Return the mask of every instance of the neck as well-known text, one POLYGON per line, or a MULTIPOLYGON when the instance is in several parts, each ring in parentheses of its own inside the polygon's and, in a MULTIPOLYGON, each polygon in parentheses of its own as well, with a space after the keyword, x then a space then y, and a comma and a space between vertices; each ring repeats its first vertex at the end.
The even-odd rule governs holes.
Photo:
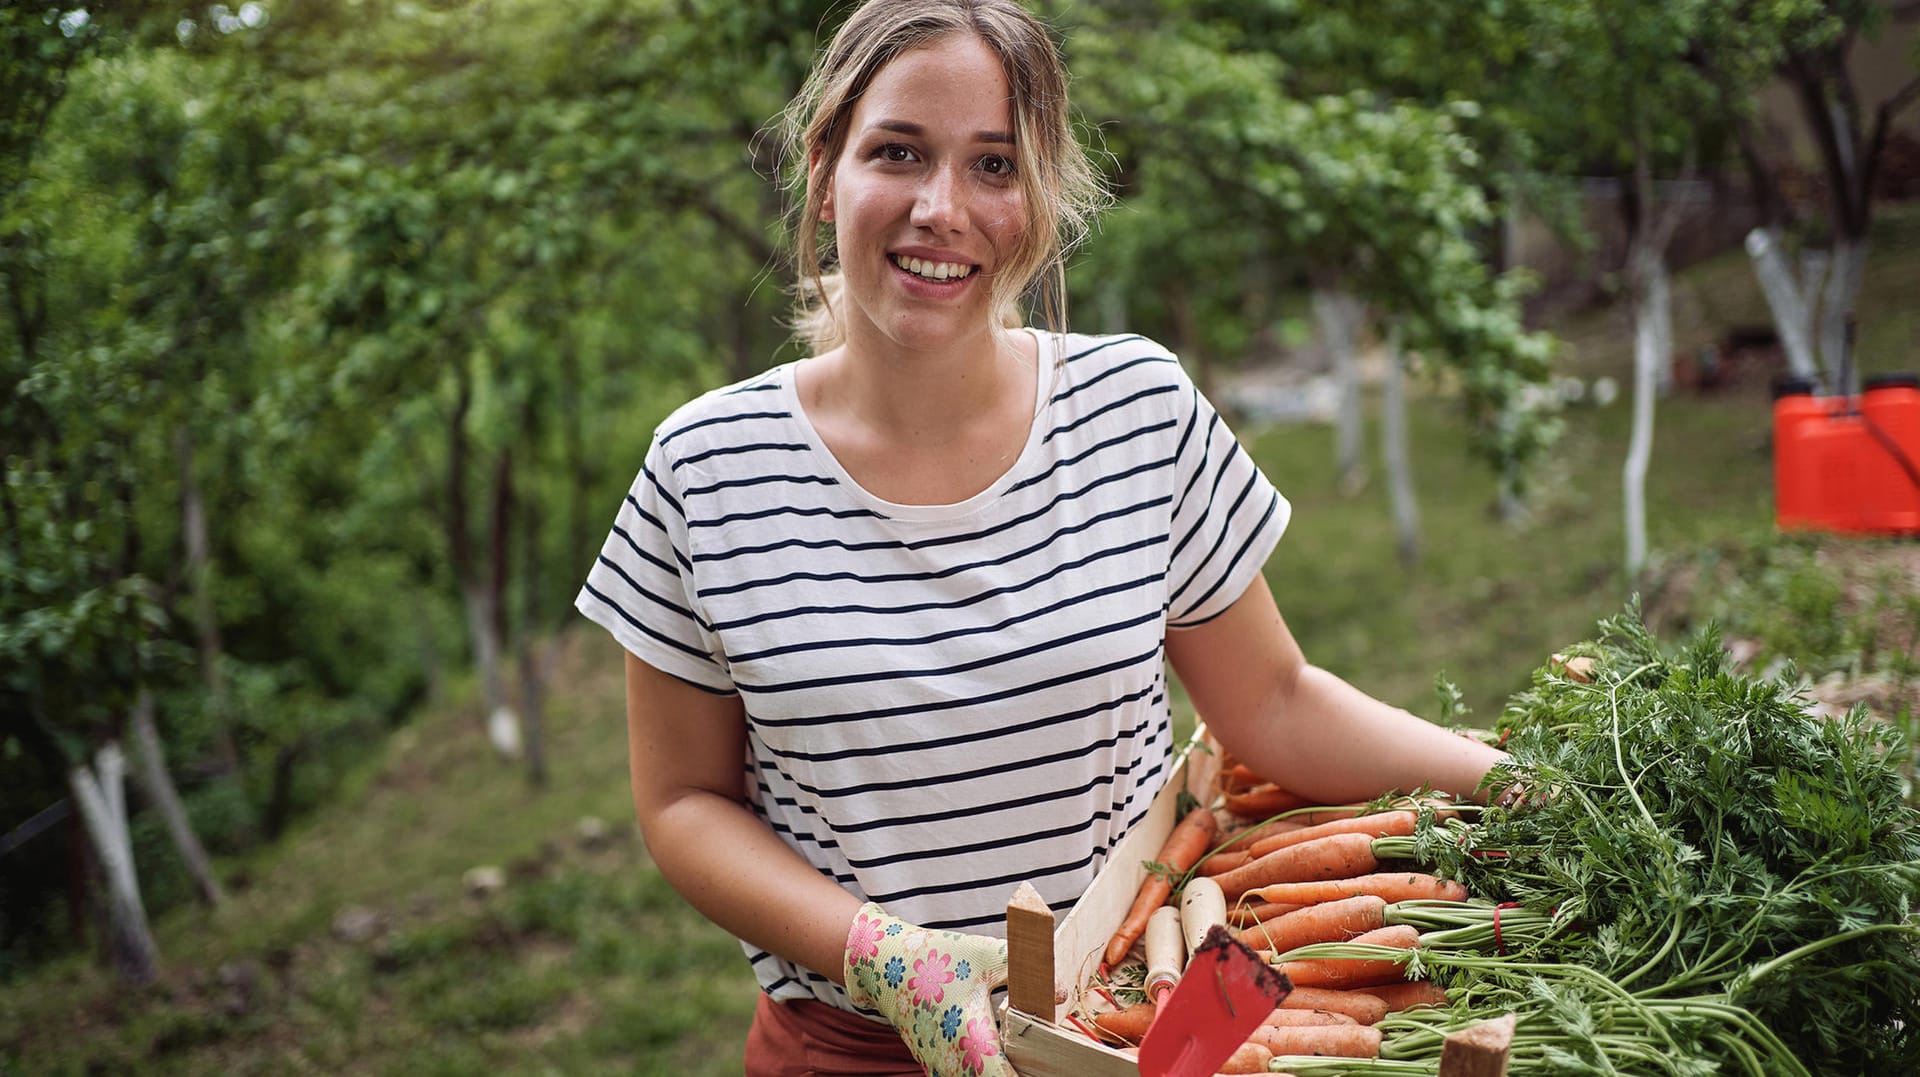
POLYGON ((851 334, 845 346, 828 355, 830 393, 842 407, 858 414, 877 429, 937 439, 947 435, 958 436, 972 421, 1006 407, 1012 398, 1029 401, 1032 360, 1030 339, 1022 331, 985 328, 981 333, 928 350, 904 348, 890 341, 863 340, 859 334, 851 334))

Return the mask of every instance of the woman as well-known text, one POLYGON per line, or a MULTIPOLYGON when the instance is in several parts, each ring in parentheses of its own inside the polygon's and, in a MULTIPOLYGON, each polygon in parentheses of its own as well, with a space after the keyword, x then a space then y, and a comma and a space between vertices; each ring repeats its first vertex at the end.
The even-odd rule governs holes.
POLYGON ((798 228, 809 357, 691 402, 662 424, 578 605, 626 646, 633 799, 648 847, 664 875, 696 908, 742 940, 763 990, 746 1054, 749 1074, 1011 1072, 998 1052, 988 993, 1004 974, 1003 909, 1013 888, 1030 881, 1056 910, 1070 908, 1169 775, 1171 746, 1163 662, 1170 660, 1211 731, 1240 759, 1298 792, 1333 803, 1424 785, 1471 795, 1500 754, 1372 699, 1303 660, 1260 573, 1290 512, 1168 353, 1149 340, 1026 330, 1007 314, 1035 294, 1058 331, 1065 255, 1095 199, 1093 173, 1070 131, 1063 68, 1045 29, 1012 0, 870 0, 846 21, 788 114, 802 197, 798 228))

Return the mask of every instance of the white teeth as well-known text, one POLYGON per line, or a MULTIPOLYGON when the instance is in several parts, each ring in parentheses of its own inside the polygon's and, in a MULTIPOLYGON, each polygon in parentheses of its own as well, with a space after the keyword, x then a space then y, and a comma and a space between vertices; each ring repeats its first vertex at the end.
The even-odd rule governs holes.
POLYGON ((911 273, 927 279, 940 281, 963 278, 971 272, 973 267, 963 263, 941 263, 908 256, 896 256, 895 261, 897 265, 911 273))

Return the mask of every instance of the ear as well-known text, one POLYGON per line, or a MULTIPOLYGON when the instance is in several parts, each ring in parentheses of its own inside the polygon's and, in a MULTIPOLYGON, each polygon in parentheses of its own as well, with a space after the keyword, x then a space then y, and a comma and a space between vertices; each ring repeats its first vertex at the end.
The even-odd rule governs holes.
POLYGON ((809 153, 809 188, 819 185, 822 189, 820 220, 824 222, 832 222, 834 218, 834 202, 831 171, 824 169, 820 149, 816 148, 809 153))

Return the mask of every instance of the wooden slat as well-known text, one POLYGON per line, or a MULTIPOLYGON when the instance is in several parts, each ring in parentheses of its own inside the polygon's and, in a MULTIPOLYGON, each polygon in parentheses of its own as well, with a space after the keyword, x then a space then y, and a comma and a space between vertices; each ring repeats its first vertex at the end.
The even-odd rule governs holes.
POLYGON ((1009 969, 1008 1004, 1011 1008, 1049 1021, 1053 1020, 1060 998, 1056 998, 1054 947, 1055 922, 1052 911, 1030 882, 1022 882, 1006 907, 1009 969))
POLYGON ((1450 1034, 1445 1038, 1437 1077, 1507 1077, 1509 1054, 1517 1022, 1516 1015, 1508 1014, 1502 1017, 1483 1022, 1450 1034))

